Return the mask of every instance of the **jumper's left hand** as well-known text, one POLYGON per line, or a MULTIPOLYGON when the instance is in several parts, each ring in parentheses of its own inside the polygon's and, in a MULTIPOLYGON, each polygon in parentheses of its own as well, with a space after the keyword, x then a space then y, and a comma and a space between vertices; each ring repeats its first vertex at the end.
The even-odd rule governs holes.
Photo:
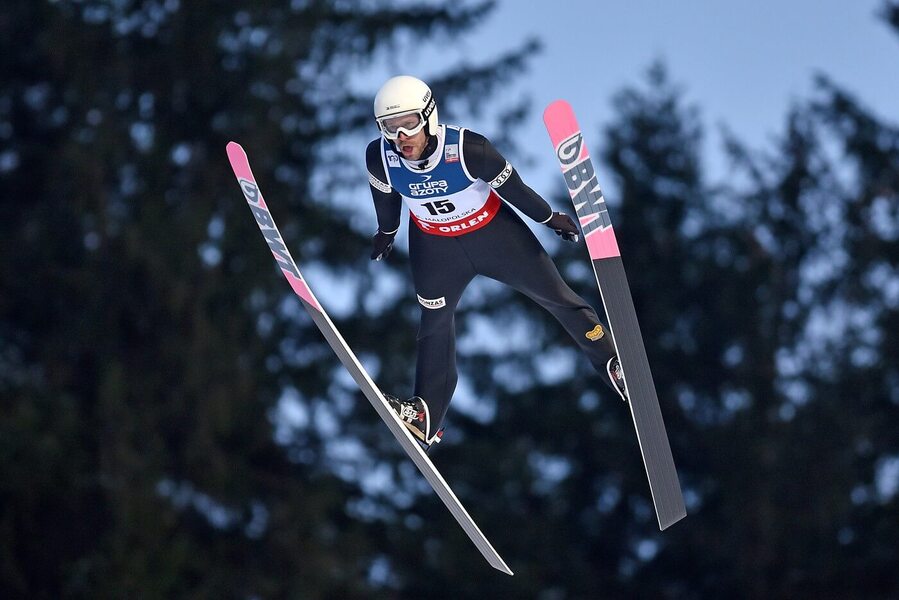
POLYGON ((395 233, 387 234, 378 230, 372 239, 372 245, 371 260, 379 261, 387 257, 392 250, 395 233))
POLYGON ((573 220, 566 214, 561 212, 554 212, 549 220, 545 224, 552 229, 565 241, 577 242, 579 239, 579 231, 577 226, 573 220))

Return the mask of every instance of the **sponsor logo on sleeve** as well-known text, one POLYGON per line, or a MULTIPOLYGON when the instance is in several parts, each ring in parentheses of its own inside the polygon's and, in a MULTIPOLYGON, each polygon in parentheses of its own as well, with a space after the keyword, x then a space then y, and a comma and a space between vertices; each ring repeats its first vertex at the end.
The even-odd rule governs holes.
POLYGON ((502 186, 506 182, 513 172, 513 168, 509 162, 507 161, 504 168, 489 184, 492 188, 496 189, 502 186))
POLYGON ((372 187, 383 193, 388 194, 392 191, 391 186, 381 181, 369 172, 369 182, 372 187))
POLYGON ((386 154, 387 159, 388 167, 392 167, 396 168, 400 167, 400 163, 399 156, 395 153, 391 151, 387 151, 386 154))
POLYGON ((433 299, 427 299, 417 295, 418 300, 421 305, 426 308, 431 309, 438 309, 444 307, 446 304, 445 297, 441 297, 433 299))
POLYGON ((449 144, 445 146, 445 162, 450 163, 459 161, 459 149, 458 144, 449 144))

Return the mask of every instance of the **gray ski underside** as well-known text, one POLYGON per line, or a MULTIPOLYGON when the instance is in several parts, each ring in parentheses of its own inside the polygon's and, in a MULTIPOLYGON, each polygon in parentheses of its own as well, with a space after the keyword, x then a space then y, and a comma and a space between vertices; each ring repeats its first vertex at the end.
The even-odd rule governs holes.
POLYGON ((646 352, 621 258, 614 257, 592 261, 615 345, 623 372, 631 411, 655 507, 660 529, 665 529, 686 516, 684 502, 646 352))

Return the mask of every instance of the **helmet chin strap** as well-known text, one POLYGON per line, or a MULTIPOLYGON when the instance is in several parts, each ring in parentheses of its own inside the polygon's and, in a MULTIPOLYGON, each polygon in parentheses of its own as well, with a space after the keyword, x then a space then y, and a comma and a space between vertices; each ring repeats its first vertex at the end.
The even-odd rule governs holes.
POLYGON ((428 162, 430 158, 434 153, 436 149, 438 144, 438 140, 436 135, 428 135, 426 144, 421 154, 419 159, 424 161, 420 167, 422 169, 426 167, 428 162))

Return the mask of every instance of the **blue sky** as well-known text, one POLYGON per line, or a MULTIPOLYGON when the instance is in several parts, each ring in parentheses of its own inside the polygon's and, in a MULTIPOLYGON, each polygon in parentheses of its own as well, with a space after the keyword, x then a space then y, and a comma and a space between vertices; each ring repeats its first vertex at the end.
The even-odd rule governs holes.
MULTIPOLYGON (((899 122, 899 77, 895 68, 899 58, 899 39, 875 16, 881 0, 682 0, 674 3, 657 0, 557 0, 553 2, 500 1, 494 14, 472 33, 424 58, 393 57, 393 65, 421 77, 442 72, 461 56, 475 64, 513 48, 530 34, 540 38, 544 51, 532 61, 529 71, 517 80, 510 93, 531 95, 535 110, 521 134, 527 152, 539 162, 524 176, 540 194, 552 195, 557 178, 541 116, 543 107, 556 98, 565 98, 572 103, 596 156, 599 143, 598 130, 612 121, 611 96, 623 87, 640 83, 647 67, 656 59, 663 59, 673 80, 684 87, 687 100, 700 106, 707 134, 706 157, 714 175, 724 175, 724 163, 720 160, 718 124, 725 124, 751 147, 762 148, 780 131, 791 102, 811 96, 814 73, 823 72, 855 94, 881 115, 899 122)), ((490 122, 459 123, 489 135, 490 122)))

